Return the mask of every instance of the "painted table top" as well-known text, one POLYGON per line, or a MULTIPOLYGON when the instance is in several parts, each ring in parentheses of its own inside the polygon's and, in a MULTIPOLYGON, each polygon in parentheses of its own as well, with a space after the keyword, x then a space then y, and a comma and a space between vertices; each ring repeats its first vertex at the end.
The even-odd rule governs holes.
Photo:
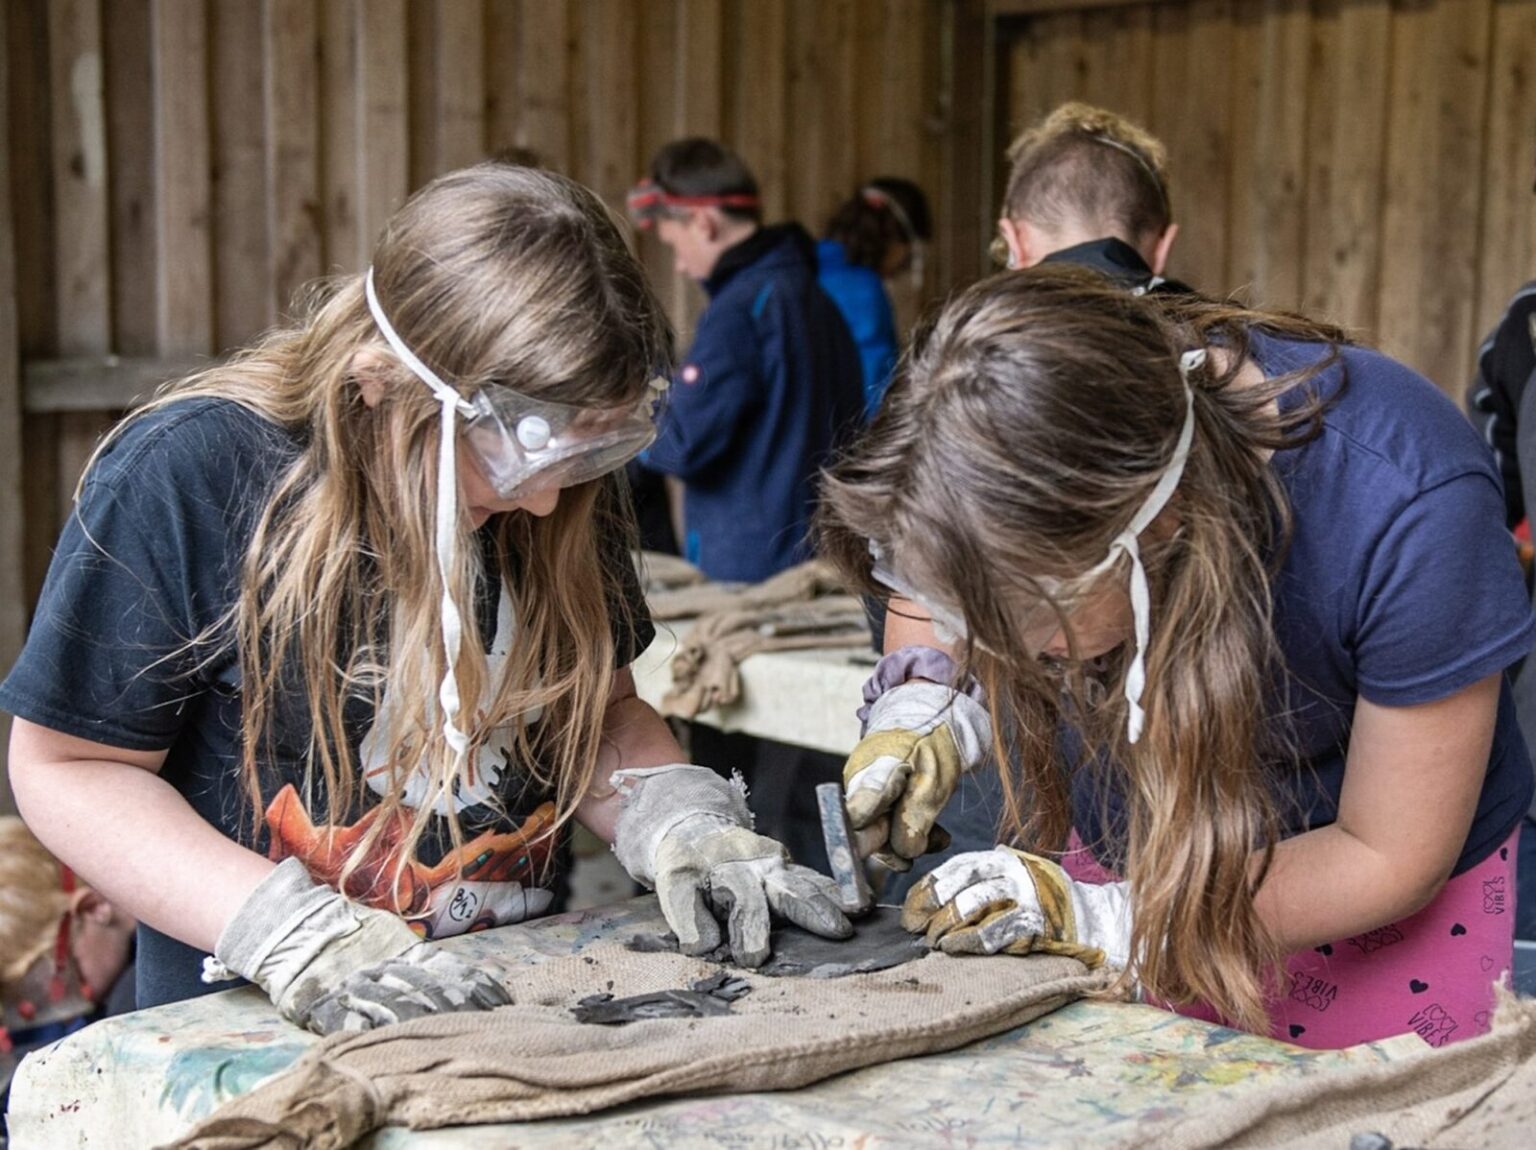
MULTIPOLYGON (((1137 1144, 1220 1094, 1265 1090, 1282 1080, 1423 1052, 1413 1035, 1339 1052, 1311 1052, 1134 1004, 1082 1001, 999 1036, 952 1052, 872 1067, 794 1091, 675 1099, 625 1107, 595 1116, 419 1133, 391 1128, 372 1137, 371 1147, 567 1148, 629 1146, 829 1150, 836 1147, 951 1145, 978 1147, 1116 1146, 1137 1144)), ((23 1061, 13 1086, 9 1119, 13 1146, 28 1148, 142 1147, 169 1140, 220 1105, 289 1065, 316 1038, 280 1020, 262 993, 248 987, 96 1023, 23 1061)), ((449 940, 443 945, 492 967, 534 963, 579 952, 596 942, 665 929, 653 897, 449 940)))

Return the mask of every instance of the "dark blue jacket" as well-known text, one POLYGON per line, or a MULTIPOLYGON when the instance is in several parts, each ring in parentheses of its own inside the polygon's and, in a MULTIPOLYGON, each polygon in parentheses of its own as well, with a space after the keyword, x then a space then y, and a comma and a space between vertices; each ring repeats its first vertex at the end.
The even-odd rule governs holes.
POLYGON ((809 531, 819 472, 835 446, 858 426, 863 405, 861 371, 856 348, 838 309, 818 285, 813 243, 801 227, 790 224, 762 229, 724 253, 703 286, 710 298, 686 361, 676 375, 658 439, 641 459, 646 466, 684 480, 685 556, 713 579, 756 582, 810 557, 809 531))
POLYGON ((866 418, 872 418, 888 386, 898 358, 897 340, 892 306, 879 273, 872 268, 850 263, 843 245, 836 240, 824 239, 817 244, 820 284, 839 309, 849 327, 861 360, 866 418))

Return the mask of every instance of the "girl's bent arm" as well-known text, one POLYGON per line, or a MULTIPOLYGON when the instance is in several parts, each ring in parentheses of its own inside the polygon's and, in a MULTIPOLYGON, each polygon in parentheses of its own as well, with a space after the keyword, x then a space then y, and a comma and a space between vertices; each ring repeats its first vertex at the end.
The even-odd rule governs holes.
POLYGON ((615 825, 622 803, 608 781, 613 772, 622 768, 642 768, 688 762, 687 758, 666 723, 654 709, 637 695, 632 672, 626 667, 618 672, 604 720, 605 741, 597 772, 590 793, 577 810, 577 818, 586 827, 605 841, 612 843, 615 825))
POLYGON ((17 718, 13 720, 9 751, 10 777, 17 803, 32 832, 58 857, 111 902, 144 923, 194 947, 212 952, 222 928, 275 864, 230 839, 200 817, 180 794, 158 775, 166 753, 127 750, 84 740, 17 718))
POLYGON ((1502 674, 1494 674, 1444 699, 1410 707, 1386 707, 1357 699, 1337 819, 1333 824, 1281 842, 1255 901, 1261 919, 1285 953, 1358 934, 1400 920, 1431 902, 1447 881, 1465 845, 1485 777, 1497 713, 1502 674))

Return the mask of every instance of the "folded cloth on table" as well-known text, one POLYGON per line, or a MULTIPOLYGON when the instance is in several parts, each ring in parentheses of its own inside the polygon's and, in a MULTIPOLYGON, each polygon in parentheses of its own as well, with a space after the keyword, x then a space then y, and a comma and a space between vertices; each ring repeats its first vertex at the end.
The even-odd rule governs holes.
POLYGON ((643 590, 648 596, 698 585, 707 582, 707 576, 695 566, 680 557, 662 552, 650 551, 639 551, 635 556, 637 569, 643 590))
MULTIPOLYGON (((737 584, 707 583, 695 585, 673 585, 674 589, 648 592, 647 601, 653 619, 666 620, 696 617, 723 611, 741 611, 807 601, 843 591, 843 586, 830 564, 820 560, 813 560, 788 569, 760 583, 747 585, 737 584)), ((650 561, 650 553, 646 553, 646 563, 650 561)))
POLYGON ((635 1100, 687 1093, 732 1093, 796 1088, 847 1070, 954 1048, 1013 1028, 1109 984, 1106 978, 1065 957, 951 957, 936 953, 900 967, 834 979, 771 978, 746 970, 733 972, 751 988, 719 1016, 643 1018, 618 1028, 583 1024, 572 1011, 582 999, 599 993, 621 998, 686 987, 720 969, 703 960, 664 953, 637 953, 611 943, 579 954, 505 972, 503 980, 516 1005, 487 1013, 434 1015, 359 1035, 334 1035, 311 1048, 287 1071, 228 1104, 172 1145, 200 1150, 330 1149, 347 1146, 387 1123, 425 1129, 590 1113, 635 1100))
POLYGON ((706 710, 735 702, 741 694, 738 666, 745 658, 761 652, 811 648, 868 647, 868 634, 865 611, 857 599, 846 595, 832 595, 806 602, 722 611, 703 617, 686 633, 672 661, 672 689, 664 695, 660 708, 662 715, 691 718, 706 710))

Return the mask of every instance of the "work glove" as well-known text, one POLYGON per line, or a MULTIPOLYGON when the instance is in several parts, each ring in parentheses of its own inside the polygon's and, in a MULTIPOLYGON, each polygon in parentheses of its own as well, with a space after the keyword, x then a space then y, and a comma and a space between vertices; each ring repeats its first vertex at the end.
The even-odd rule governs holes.
POLYGON ((204 961, 203 982, 213 982, 240 976, 263 988, 284 1018, 320 1034, 366 1030, 430 1013, 492 1009, 512 1002, 504 988, 489 974, 422 940, 396 915, 355 904, 331 888, 312 879, 298 858, 287 858, 255 888, 220 934, 213 957, 204 961))
POLYGON ((1001 845, 992 850, 964 853, 946 860, 912 887, 902 909, 902 924, 908 931, 925 934, 929 945, 950 954, 1016 954, 1044 953, 1077 958, 1089 966, 1124 970, 1128 964, 1132 921, 1129 886, 1124 882, 1099 885, 1075 882, 1057 863, 1001 845))
POLYGON ((908 871, 913 860, 948 843, 935 825, 940 812, 952 797, 962 773, 975 768, 991 749, 991 724, 985 707, 969 695, 934 682, 911 680, 888 688, 871 704, 863 737, 845 762, 844 782, 850 829, 858 833, 860 850, 896 871, 908 871))
POLYGON ((780 842, 754 833, 743 786, 701 766, 677 765, 618 771, 611 782, 625 799, 616 827, 613 851, 632 877, 656 891, 664 915, 684 954, 706 954, 721 946, 720 918, 724 918, 731 956, 738 965, 757 968, 769 958, 771 916, 776 915, 825 938, 848 938, 853 927, 840 909, 838 889, 830 878, 792 862, 780 842))

